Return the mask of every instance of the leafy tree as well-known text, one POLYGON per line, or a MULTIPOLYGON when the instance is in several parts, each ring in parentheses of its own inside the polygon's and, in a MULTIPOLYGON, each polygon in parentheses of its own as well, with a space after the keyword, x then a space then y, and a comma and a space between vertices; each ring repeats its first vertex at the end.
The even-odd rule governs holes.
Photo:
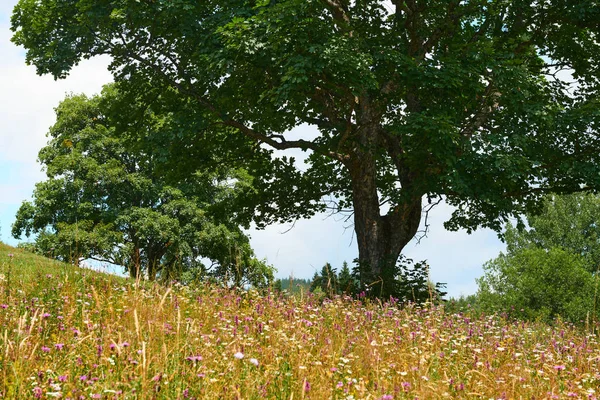
POLYGON ((529 319, 540 319, 546 322, 550 322, 559 316, 574 323, 579 323, 589 317, 594 317, 595 303, 595 278, 586 270, 583 258, 558 247, 554 247, 548 250, 534 247, 522 248, 515 252, 501 255, 484 266, 485 275, 477 281, 479 286, 477 301, 484 310, 506 312, 511 315, 529 319))
MULTIPOLYGON (((68 96, 56 109, 57 121, 49 130, 50 142, 39 152, 39 159, 46 169, 48 179, 36 185, 33 202, 24 202, 19 210, 12 231, 14 238, 36 234, 35 249, 49 256, 76 263, 87 258, 125 266, 132 277, 146 276, 152 280, 159 274, 163 279, 179 278, 184 271, 197 270, 200 275, 213 276, 237 286, 249 283, 259 287, 267 286, 273 278, 272 268, 255 258, 247 237, 237 225, 233 213, 225 220, 218 210, 234 193, 235 181, 240 182, 246 176, 235 171, 216 171, 191 174, 180 186, 169 185, 156 171, 161 165, 153 151, 140 145, 139 139, 132 143, 127 135, 115 128, 114 118, 122 118, 111 113, 111 104, 120 100, 121 95, 113 86, 105 87, 102 97, 68 96), (209 259, 212 264, 206 267, 201 258, 209 259)), ((169 117, 146 110, 144 119, 136 121, 136 128, 147 132, 162 129, 169 117)))
MULTIPOLYGON (((26 48, 26 62, 36 65, 38 73, 62 78, 83 58, 104 54, 112 56, 111 69, 125 91, 149 104, 172 88, 170 101, 195 109, 194 130, 184 130, 188 148, 210 148, 231 154, 251 170, 261 201, 247 208, 258 224, 306 217, 324 209, 323 196, 333 196, 339 210, 352 209, 361 265, 379 280, 392 275, 398 256, 417 231, 421 220, 423 198, 434 204, 441 198, 457 208, 446 225, 448 229, 490 227, 499 230, 511 215, 537 210, 543 193, 600 188, 599 136, 600 45, 598 41, 600 6, 597 1, 450 0, 370 1, 326 0, 104 1, 20 0, 12 17, 13 42, 26 48), (270 150, 299 149, 310 153, 308 170, 297 170, 293 159, 269 157, 270 150), (305 123, 318 127, 318 136, 297 138, 289 130, 305 123), (254 147, 238 146, 245 141, 256 143, 254 147)), ((178 138, 173 132, 164 141, 178 138)))
POLYGON ((558 315, 573 322, 579 322, 589 317, 596 317, 599 311, 596 306, 597 298, 598 271, 600 260, 600 244, 598 240, 600 213, 600 199, 593 195, 581 193, 565 196, 548 196, 543 203, 543 213, 528 217, 529 229, 519 230, 509 225, 504 235, 507 243, 507 251, 484 265, 484 276, 478 280, 479 288, 477 296, 480 307, 488 310, 501 310, 531 319, 538 318, 550 321, 558 315))

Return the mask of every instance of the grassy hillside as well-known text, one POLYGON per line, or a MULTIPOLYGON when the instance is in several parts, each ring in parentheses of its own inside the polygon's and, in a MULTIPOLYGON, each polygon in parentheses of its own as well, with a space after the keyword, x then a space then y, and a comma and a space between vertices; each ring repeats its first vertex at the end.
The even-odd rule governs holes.
POLYGON ((446 315, 441 308, 401 310, 393 304, 366 304, 342 298, 322 303, 311 297, 295 298, 224 290, 208 286, 199 288, 150 286, 138 287, 130 281, 52 262, 0 244, 0 390, 2 398, 138 399, 332 399, 543 398, 596 398, 600 379, 600 348, 597 337, 562 326, 555 327, 509 322, 493 315, 473 320, 460 314, 446 315))

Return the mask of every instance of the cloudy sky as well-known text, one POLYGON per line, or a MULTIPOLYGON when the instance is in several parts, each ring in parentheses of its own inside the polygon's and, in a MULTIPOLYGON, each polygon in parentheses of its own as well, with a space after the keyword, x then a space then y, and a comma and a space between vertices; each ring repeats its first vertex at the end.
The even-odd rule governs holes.
MULTIPOLYGON (((38 151, 46 142, 46 132, 54 121, 54 108, 68 93, 84 93, 91 95, 99 92, 103 84, 111 82, 111 76, 106 69, 108 61, 104 59, 94 59, 82 62, 66 80, 55 81, 49 76, 37 77, 34 67, 25 66, 23 49, 15 47, 10 41, 10 15, 17 0, 0 0, 0 241, 16 246, 17 241, 10 236, 10 227, 14 220, 15 213, 22 201, 30 198, 36 182, 45 179, 40 166, 36 161, 38 151)), ((266 259, 278 269, 278 276, 285 277, 291 274, 298 278, 309 278, 327 262, 338 268, 344 260, 350 262, 358 255, 351 225, 340 216, 319 215, 309 220, 298 221, 292 229, 288 226, 272 226, 265 230, 250 232, 252 244, 258 256, 266 259)), ((454 296, 471 294, 476 291, 475 278, 482 275, 482 263, 496 256, 504 247, 493 231, 481 230, 471 235, 461 232, 446 232, 442 225, 452 211, 442 204, 430 214, 431 229, 427 237, 419 243, 411 242, 405 250, 406 255, 416 261, 427 259, 431 269, 431 277, 435 282, 447 282, 449 294, 454 296)), ((297 134, 311 134, 300 130, 297 134)))

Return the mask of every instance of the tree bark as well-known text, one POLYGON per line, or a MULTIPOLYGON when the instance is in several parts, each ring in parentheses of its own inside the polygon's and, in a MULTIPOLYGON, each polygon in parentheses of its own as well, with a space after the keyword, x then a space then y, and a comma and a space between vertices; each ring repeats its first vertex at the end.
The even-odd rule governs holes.
MULTIPOLYGON (((367 279, 383 281, 384 277, 390 278, 389 270, 395 266, 402 250, 415 235, 419 227, 422 211, 421 194, 411 192, 411 184, 407 176, 403 176, 402 188, 404 195, 386 215, 381 215, 379 195, 377 189, 377 168, 375 154, 381 132, 378 124, 363 123, 361 130, 355 133, 358 144, 354 150, 351 158, 346 165, 349 171, 351 179, 354 216, 354 224, 359 252, 359 261, 362 267, 366 267, 370 275, 367 279)), ((361 117, 366 117, 367 121, 377 120, 369 109, 368 105, 361 110, 361 117)), ((361 282, 368 285, 374 282, 361 282)))
POLYGON ((415 235, 420 224, 422 207, 420 196, 411 198, 398 204, 385 215, 381 215, 378 195, 375 183, 375 175, 363 169, 363 173, 352 174, 354 218, 354 224, 359 252, 359 262, 368 268, 373 279, 382 279, 382 275, 386 275, 384 270, 394 266, 402 250, 415 235))

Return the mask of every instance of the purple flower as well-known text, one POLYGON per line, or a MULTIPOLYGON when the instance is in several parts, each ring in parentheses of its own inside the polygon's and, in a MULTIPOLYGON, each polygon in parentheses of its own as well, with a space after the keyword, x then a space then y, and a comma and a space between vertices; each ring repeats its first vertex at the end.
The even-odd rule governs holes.
POLYGON ((33 389, 33 392, 34 398, 42 398, 43 392, 41 388, 37 386, 33 389))
POLYGON ((249 359, 249 362, 256 366, 260 365, 259 364, 258 360, 256 358, 253 358, 249 359))
POLYGON ((43 318, 45 319, 50 317, 52 315, 49 313, 44 313, 43 315, 42 313, 42 318, 43 318))
POLYGON ((304 391, 306 392, 310 391, 311 387, 310 383, 306 380, 304 382, 304 391))
POLYGON ((125 343, 124 341, 121 345, 121 347, 127 347, 131 345, 129 343, 125 341, 125 343))
POLYGON ((186 357, 186 360, 194 362, 197 362, 202 360, 202 356, 198 355, 194 355, 186 357))
POLYGON ((64 348, 64 344, 62 343, 57 343, 56 345, 55 343, 55 348, 58 350, 62 350, 64 348))
POLYGON ((42 346, 41 349, 42 352, 50 352, 50 348, 46 347, 47 346, 42 346))
POLYGON ((79 377, 79 380, 82 381, 87 381, 88 377, 85 375, 83 375, 79 377))
POLYGON ((386 394, 382 396, 381 395, 380 400, 393 400, 393 396, 388 394, 386 394))
POLYGON ((240 360, 244 358, 244 354, 240 352, 236 352, 234 355, 234 356, 236 359, 240 359, 240 360))
POLYGON ((92 394, 89 396, 93 399, 99 399, 101 398, 101 394, 92 394))
POLYGON ((8 305, 6 304, 2 304, 1 303, 0 308, 4 309, 8 308, 8 305))
POLYGON ((152 379, 152 381, 153 381, 157 382, 161 380, 162 376, 162 374, 158 373, 160 374, 155 375, 152 379))
POLYGON ((65 382, 67 381, 67 377, 66 375, 62 375, 58 377, 58 380, 61 382, 65 382))
POLYGON ((14 254, 13 253, 9 253, 8 256, 9 258, 13 258, 14 256, 14 254))
POLYGON ((554 369, 558 371, 561 371, 565 369, 565 366, 563 365, 558 365, 554 366, 554 369))

